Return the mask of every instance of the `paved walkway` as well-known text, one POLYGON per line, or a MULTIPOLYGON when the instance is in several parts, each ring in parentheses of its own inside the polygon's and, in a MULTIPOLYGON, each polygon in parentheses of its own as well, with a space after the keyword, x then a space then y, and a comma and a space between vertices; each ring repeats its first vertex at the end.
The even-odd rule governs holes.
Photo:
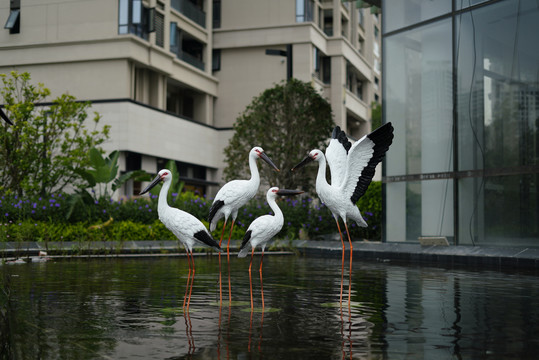
MULTIPOLYGON (((457 265, 482 266, 501 268, 511 267, 539 269, 539 248, 525 247, 445 246, 422 246, 418 244, 397 243, 361 242, 353 242, 354 259, 367 259, 381 261, 394 261, 448 266, 457 265)), ((11 260, 21 257, 37 257, 40 251, 46 251, 48 256, 55 257, 77 256, 94 257, 119 256, 125 257, 156 256, 184 256, 184 251, 177 241, 127 241, 123 242, 48 242, 0 243, 0 259, 11 260)), ((321 241, 295 240, 290 243, 282 241, 278 243, 283 250, 278 254, 289 254, 298 253, 311 256, 328 257, 340 257, 342 249, 341 241, 321 241)), ((240 241, 231 241, 231 250, 237 251, 240 241)), ((197 255, 205 255, 209 252, 201 248, 197 255)))

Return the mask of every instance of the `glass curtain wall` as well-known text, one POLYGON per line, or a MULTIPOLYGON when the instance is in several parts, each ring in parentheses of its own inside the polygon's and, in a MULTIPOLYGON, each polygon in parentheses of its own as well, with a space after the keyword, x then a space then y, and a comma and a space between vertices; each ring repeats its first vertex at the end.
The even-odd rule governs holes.
POLYGON ((445 236, 452 244, 487 245, 539 245, 539 194, 538 190, 539 156, 539 48, 535 39, 539 29, 539 4, 533 0, 478 1, 462 0, 449 1, 385 0, 384 5, 384 118, 395 125, 395 139, 385 161, 385 204, 386 220, 384 241, 417 241, 419 236, 445 236))
MULTIPOLYGON (((384 110, 386 121, 391 121, 395 128, 395 138, 386 158, 386 175, 390 177, 404 175, 416 175, 428 173, 449 172, 453 171, 452 111, 453 107, 452 86, 451 18, 445 20, 399 33, 386 39, 384 55, 385 61, 385 106, 384 110)), ((440 180, 423 180, 419 177, 410 177, 405 181, 395 181, 386 184, 386 236, 389 241, 417 240, 421 236, 444 236, 453 237, 453 189, 452 180, 448 178, 440 180)))

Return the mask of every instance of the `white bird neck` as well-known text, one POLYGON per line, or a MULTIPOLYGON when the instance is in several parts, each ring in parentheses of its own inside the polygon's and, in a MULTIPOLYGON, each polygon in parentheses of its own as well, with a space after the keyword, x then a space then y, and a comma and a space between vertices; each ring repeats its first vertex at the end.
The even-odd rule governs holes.
POLYGON ((161 189, 160 192, 158 200, 158 213, 162 213, 164 211, 169 208, 168 201, 167 203, 168 192, 170 188, 171 182, 172 181, 164 181, 161 189))
POLYGON ((282 211, 276 202, 276 198, 272 196, 273 197, 267 197, 267 200, 268 204, 274 213, 274 217, 279 221, 284 221, 284 217, 282 211))
MULTIPOLYGON (((249 156, 249 166, 251 174, 251 177, 249 181, 254 182, 252 183, 259 184, 260 182, 260 177, 259 172, 256 161, 257 156, 255 155, 253 156, 249 156)), ((258 187, 258 186, 259 185, 255 186, 258 187)))
POLYGON ((321 154, 319 159, 318 162, 319 166, 318 167, 318 171, 316 179, 316 184, 317 192, 322 188, 330 186, 326 179, 326 161, 325 156, 321 154))

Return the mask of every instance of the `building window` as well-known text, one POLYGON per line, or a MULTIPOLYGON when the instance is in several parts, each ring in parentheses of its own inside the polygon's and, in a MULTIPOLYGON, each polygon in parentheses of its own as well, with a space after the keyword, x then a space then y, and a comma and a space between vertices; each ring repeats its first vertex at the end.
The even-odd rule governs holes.
POLYGON ((321 58, 322 64, 322 79, 323 83, 328 84, 332 83, 331 82, 331 57, 327 56, 325 56, 321 58))
POLYGON ((221 67, 221 49, 213 49, 212 54, 212 71, 220 71, 221 67))
MULTIPOLYGON (((141 170, 142 160, 142 155, 139 153, 128 151, 126 151, 125 154, 126 172, 141 170)), ((142 183, 139 181, 134 181, 133 179, 129 179, 124 186, 124 195, 130 197, 128 196, 138 195, 142 190, 142 183)))
POLYGON ((164 14, 158 11, 155 11, 154 21, 155 23, 156 40, 156 45, 162 47, 164 47, 164 37, 165 27, 164 18, 164 14))
POLYGON ((150 9, 143 6, 142 0, 119 0, 119 34, 133 34, 143 39, 148 40, 149 36, 149 33, 153 31, 154 21, 153 16, 155 12, 154 9, 150 9))
MULTIPOLYGON (((385 33, 391 31, 440 16, 451 12, 453 1, 443 0, 418 1, 416 0, 401 0, 399 1, 394 1, 389 5, 387 1, 385 2, 383 20, 385 33)), ((463 1, 456 1, 457 4, 463 1)))
POLYGON ((9 29, 11 35, 12 34, 16 34, 20 33, 20 0, 11 0, 10 3, 10 13, 4 27, 4 29, 9 29))
POLYGON ((221 0, 213 0, 213 28, 215 28, 216 29, 221 27, 221 0))
POLYGON ((204 44, 188 33, 180 29, 174 21, 170 25, 170 51, 176 54, 179 59, 199 69, 204 71, 205 67, 205 64, 203 60, 204 48, 204 44))
POLYGON ((328 36, 333 36, 333 14, 332 10, 324 10, 323 15, 324 20, 323 23, 323 32, 328 36))
POLYGON ((167 83, 167 105, 166 110, 171 113, 175 114, 190 120, 198 121, 195 111, 196 103, 200 104, 204 97, 205 96, 195 91, 191 88, 183 84, 169 80, 167 83))
POLYGON ((203 0, 171 0, 171 7, 179 12, 202 27, 206 27, 206 15, 203 9, 203 0))
POLYGON ((314 2, 311 0, 296 0, 296 22, 309 22, 314 20, 314 2))

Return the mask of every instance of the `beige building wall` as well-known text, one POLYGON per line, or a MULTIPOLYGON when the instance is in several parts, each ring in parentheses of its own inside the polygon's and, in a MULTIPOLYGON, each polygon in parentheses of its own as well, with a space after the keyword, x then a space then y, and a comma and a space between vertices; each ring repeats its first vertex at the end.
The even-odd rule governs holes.
MULTIPOLYGON (((223 183, 223 150, 232 134, 232 125, 255 96, 287 78, 286 57, 265 55, 266 49, 286 50, 286 44, 293 44, 293 77, 310 83, 332 104, 335 122, 356 139, 370 131, 370 104, 381 92, 374 87, 376 78, 373 27, 377 20, 366 10, 357 10, 354 5, 335 0, 314 0, 312 13, 299 16, 296 6, 303 1, 287 0, 222 0, 216 18, 220 18, 219 26, 213 27, 214 0, 198 1, 206 18, 204 24, 174 8, 170 0, 144 0, 142 4, 162 19, 162 30, 149 33, 147 40, 134 33, 119 34, 119 0, 21 0, 20 33, 11 34, 8 29, 0 29, 0 73, 14 70, 31 72, 33 82, 43 82, 51 90, 54 97, 66 92, 80 99, 94 102, 93 109, 101 113, 104 123, 112 126, 111 141, 105 145, 107 151, 117 150, 141 154, 141 168, 156 172, 158 159, 169 159, 205 167, 208 195, 214 194, 223 183), (171 24, 176 24, 181 37, 200 47, 202 69, 171 50, 171 24), (317 56, 328 58, 331 70, 331 79, 325 82, 317 66, 317 56), (212 61, 216 53, 220 62, 219 70, 213 72, 212 61), (362 84, 361 96, 357 95, 358 83, 362 84)), ((0 21, 6 21, 11 11, 9 0, 0 3, 0 21)), ((127 163, 122 156, 122 171, 127 163)))

